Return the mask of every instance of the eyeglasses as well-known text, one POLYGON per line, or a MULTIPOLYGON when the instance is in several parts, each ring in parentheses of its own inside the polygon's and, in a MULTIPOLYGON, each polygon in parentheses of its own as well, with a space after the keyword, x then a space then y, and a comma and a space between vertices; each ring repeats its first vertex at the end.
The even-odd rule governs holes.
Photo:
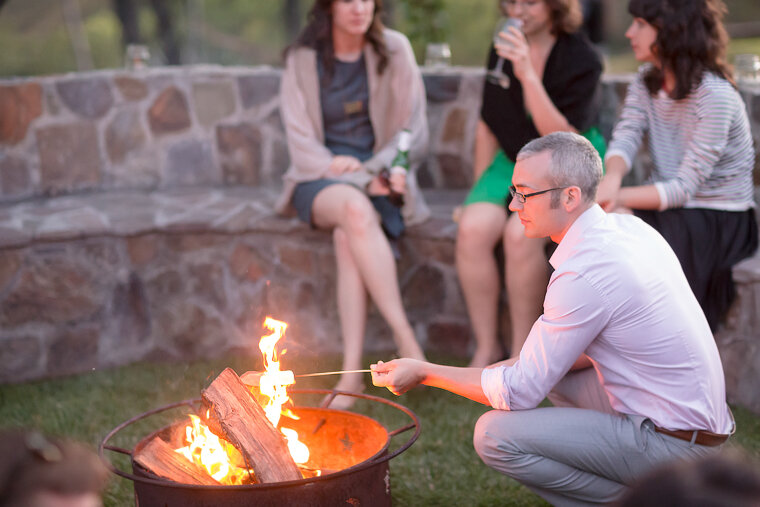
POLYGON ((513 9, 519 6, 528 9, 534 7, 539 4, 543 2, 543 0, 500 0, 500 7, 502 11, 506 11, 508 9, 513 9))
POLYGON ((515 186, 510 186, 509 189, 510 196, 514 199, 516 199, 519 204, 524 204, 528 198, 546 193, 552 191, 557 190, 561 190, 569 187, 566 186, 562 187, 557 187, 544 190, 527 194, 524 194, 517 191, 515 186))

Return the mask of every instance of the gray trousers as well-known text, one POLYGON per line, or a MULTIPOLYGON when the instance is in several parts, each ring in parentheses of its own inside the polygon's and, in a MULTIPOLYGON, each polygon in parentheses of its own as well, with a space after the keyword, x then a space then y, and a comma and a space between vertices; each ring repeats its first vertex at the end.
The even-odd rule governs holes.
POLYGON ((484 463, 520 482, 552 504, 562 506, 606 504, 619 499, 633 481, 656 466, 675 459, 696 458, 715 452, 720 447, 706 447, 655 432, 653 423, 645 417, 622 415, 614 411, 592 368, 569 373, 555 388, 549 396, 555 407, 516 411, 494 410, 486 413, 478 420, 474 432, 474 447, 484 463))

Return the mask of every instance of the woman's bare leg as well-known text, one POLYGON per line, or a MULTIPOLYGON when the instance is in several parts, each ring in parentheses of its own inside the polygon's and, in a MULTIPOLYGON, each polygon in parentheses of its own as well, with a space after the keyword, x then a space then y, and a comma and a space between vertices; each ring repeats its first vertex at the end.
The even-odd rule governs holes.
POLYGON ((312 208, 313 220, 318 227, 340 229, 344 235, 353 260, 366 289, 393 332, 400 356, 424 359, 424 354, 414 335, 403 308, 397 277, 396 266, 390 246, 381 228, 375 209, 365 194, 350 185, 332 185, 319 192, 314 201, 312 208))
MULTIPOLYGON (((334 228, 333 239, 335 249, 337 272, 337 289, 338 311, 343 339, 343 371, 362 369, 362 359, 364 335, 366 325, 367 303, 366 292, 358 268, 353 259, 345 232, 340 228, 334 228)), ((364 388, 363 374, 355 373, 353 374, 343 374, 335 388, 339 390, 358 392, 364 388)))
POLYGON ((542 238, 527 238, 524 234, 524 228, 516 213, 510 216, 504 230, 506 267, 505 271, 508 300, 508 304, 512 326, 512 337, 510 357, 517 357, 535 321, 542 313, 544 299, 549 278, 549 271, 544 251, 548 239, 542 238))
POLYGON ((489 203, 474 203, 465 207, 460 218, 456 246, 456 267, 476 341, 476 351, 470 363, 471 367, 484 367, 502 358, 502 348, 498 335, 498 310, 500 283, 497 261, 493 253, 494 247, 502 236, 507 217, 505 208, 489 203))

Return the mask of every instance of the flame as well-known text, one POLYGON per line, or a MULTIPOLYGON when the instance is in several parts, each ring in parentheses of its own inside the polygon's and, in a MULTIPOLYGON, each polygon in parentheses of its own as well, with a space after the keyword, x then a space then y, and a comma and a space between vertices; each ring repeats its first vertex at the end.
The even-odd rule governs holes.
POLYGON ((248 475, 247 469, 234 464, 229 456, 239 456, 239 452, 228 442, 213 434, 207 426, 201 422, 200 418, 190 413, 191 424, 185 428, 187 446, 174 450, 190 461, 202 466, 214 479, 223 484, 243 484, 248 475))
MULTIPOLYGON (((282 409, 283 405, 290 400, 286 390, 287 386, 296 383, 292 370, 281 371, 278 356, 275 347, 277 343, 283 336, 287 327, 286 323, 276 320, 268 316, 265 320, 264 324, 272 333, 262 337, 258 345, 263 355, 265 370, 260 379, 259 389, 261 393, 269 398, 264 408, 267 417, 274 427, 278 426, 282 414, 297 420, 297 416, 288 409, 282 409)), ((309 458, 309 450, 307 446, 298 440, 298 435, 296 431, 286 428, 279 429, 285 436, 288 441, 288 447, 291 455, 296 463, 306 463, 309 458)))
POLYGON ((261 393, 269 398, 264 408, 267 417, 274 427, 278 426, 282 407, 289 399, 286 387, 295 383, 295 379, 292 370, 281 371, 277 352, 275 348, 276 344, 284 335, 287 324, 267 316, 264 324, 272 333, 262 337, 258 345, 263 355, 265 371, 261 377, 259 388, 261 393))
MULTIPOLYGON (((213 478, 223 484, 233 485, 247 483, 250 475, 239 452, 233 445, 213 434, 207 426, 201 422, 200 417, 190 414, 191 422, 185 429, 187 446, 175 450, 191 461, 203 466, 213 478)), ((299 419, 289 408, 282 407, 290 400, 286 390, 287 386, 295 383, 294 373, 289 370, 281 371, 277 352, 274 347, 284 334, 287 324, 267 316, 264 324, 272 333, 262 337, 259 346, 264 358, 265 371, 260 378, 260 392, 268 397, 264 410, 267 417, 274 427, 278 426, 282 414, 291 419, 299 419)), ((287 428, 279 429, 287 439, 289 452, 297 464, 306 463, 309 459, 309 449, 304 443, 299 441, 297 431, 287 428)))

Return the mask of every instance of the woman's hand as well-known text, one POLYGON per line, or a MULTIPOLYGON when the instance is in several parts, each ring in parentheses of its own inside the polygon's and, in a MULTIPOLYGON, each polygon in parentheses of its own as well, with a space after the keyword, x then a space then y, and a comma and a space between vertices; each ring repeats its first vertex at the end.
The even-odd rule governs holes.
POLYGON ((403 394, 412 388, 420 384, 424 379, 423 367, 423 362, 418 360, 407 358, 401 358, 385 363, 381 361, 370 366, 373 384, 378 387, 387 387, 390 392, 397 395, 403 394))
POLYGON ((620 190, 623 178, 628 170, 625 161, 618 155, 611 155, 605 162, 606 172, 599 184, 596 196, 596 201, 607 213, 612 212, 620 205, 619 198, 620 190))
POLYGON ((355 157, 347 155, 336 155, 327 169, 330 174, 338 176, 345 173, 356 172, 362 168, 361 162, 355 157))
POLYGON ((504 42, 495 46, 496 51, 499 56, 508 60, 512 63, 513 71, 516 77, 522 82, 527 78, 535 76, 535 71, 531 61, 529 48, 527 40, 522 32, 518 29, 514 27, 510 27, 508 32, 502 32, 498 35, 504 42))
POLYGON ((372 196, 385 195, 390 195, 390 189, 389 184, 387 179, 381 176, 375 176, 370 182, 367 186, 367 193, 372 196))
POLYGON ((398 194, 405 194, 406 190, 406 172, 391 172, 389 179, 390 189, 398 194))
POLYGON ((620 180, 609 174, 607 174, 602 179, 597 190, 596 201, 602 208, 605 212, 612 212, 618 207, 618 196, 621 184, 620 180))

